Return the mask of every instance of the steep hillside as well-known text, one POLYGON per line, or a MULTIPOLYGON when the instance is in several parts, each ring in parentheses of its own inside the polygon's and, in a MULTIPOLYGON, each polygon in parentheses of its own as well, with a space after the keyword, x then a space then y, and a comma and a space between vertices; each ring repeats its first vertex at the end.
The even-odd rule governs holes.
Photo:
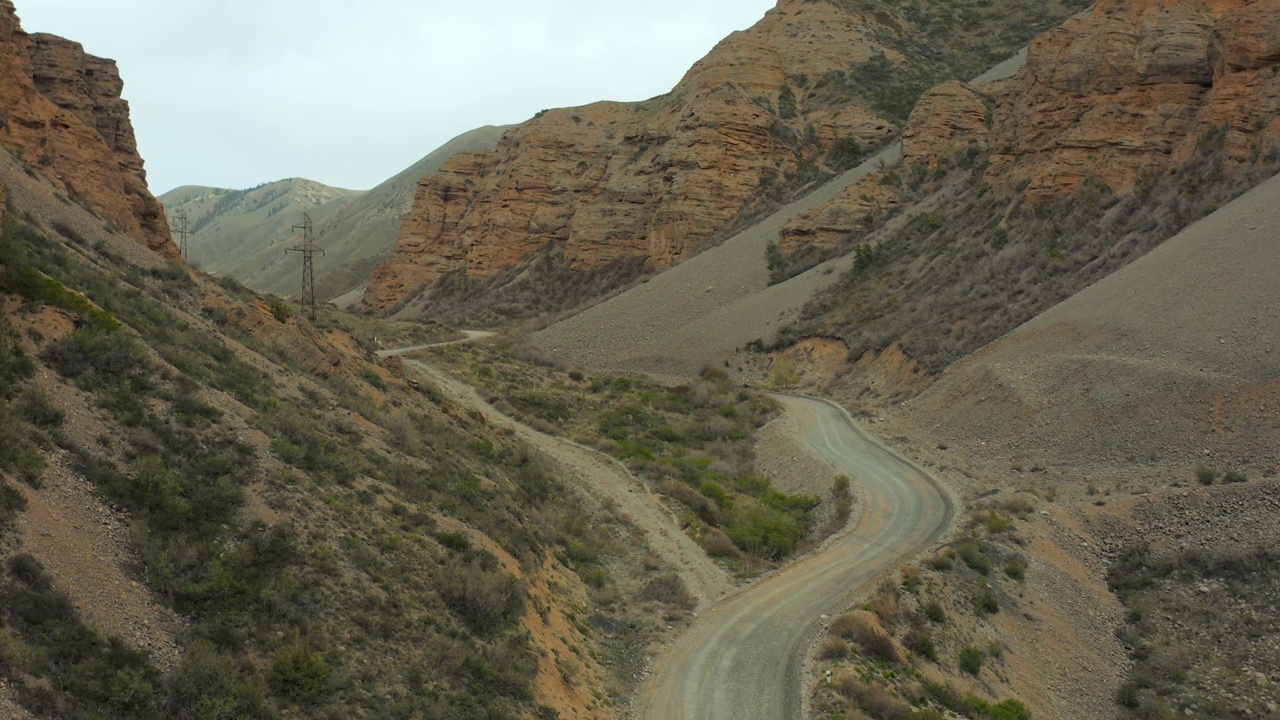
POLYGON ((113 223, 116 227, 168 257, 177 257, 177 248, 172 245, 162 207, 148 192, 145 173, 128 113, 128 103, 121 98, 123 83, 114 62, 87 55, 79 44, 50 35, 28 35, 21 29, 12 0, 0 1, 0 146, 30 165, 33 176, 37 174, 54 184, 63 194, 113 223))
POLYGON ((985 445, 985 454, 1055 466, 1120 466, 1136 462, 1182 465, 1189 479, 1196 462, 1267 476, 1280 472, 1280 426, 1273 420, 1280 395, 1280 307, 1275 300, 1275 256, 1280 247, 1271 228, 1279 218, 1280 178, 1273 178, 1233 203, 1198 222, 1137 261, 1060 304, 948 370, 933 388, 909 404, 908 416, 923 424, 943 427, 957 445, 985 445))
POLYGON ((947 4, 784 0, 752 29, 730 36, 694 67, 671 93, 639 104, 606 103, 547 112, 509 132, 493 153, 460 155, 421 185, 390 262, 378 269, 364 299, 375 310, 431 315, 467 308, 490 320, 564 310, 628 281, 647 269, 663 269, 703 249, 716 235, 762 215, 836 172, 849 167, 895 134, 920 93, 935 82, 978 72, 1085 5, 1081 2, 991 4, 977 0, 947 4), (552 285, 558 290, 549 298, 542 290, 552 285))
MULTIPOLYGON (((1031 46, 1026 68, 1008 82, 990 88, 992 125, 963 124, 962 132, 941 135, 930 162, 910 162, 882 178, 908 193, 902 205, 950 184, 952 196, 894 233, 874 235, 882 217, 834 242, 832 255, 862 249, 855 268, 808 306, 797 323, 763 344, 779 348, 807 335, 840 337, 856 358, 897 344, 933 374, 1107 275, 1280 169, 1277 93, 1264 87, 1276 77, 1275 55, 1261 38, 1280 37, 1280 4, 1259 2, 1245 6, 1189 0, 1162 4, 1167 13, 1137 1, 1099 4, 1092 14, 1044 35, 1031 46), (1121 43, 1113 57, 1097 49, 1111 42, 1121 43)), ((774 271, 791 274, 785 262, 774 271)))
MULTIPOLYGON (((216 284, 104 228, 98 219, 23 173, 20 163, 0 153, 0 181, 11 200, 0 248, 0 612, 5 655, 0 710, 6 717, 202 717, 213 711, 232 717, 385 717, 388 711, 426 718, 615 717, 629 680, 603 666, 634 667, 665 625, 687 614, 691 602, 660 558, 649 558, 640 532, 599 503, 584 505, 551 461, 448 400, 396 360, 379 360, 341 326, 323 331, 230 281, 216 284), (664 594, 642 594, 660 576, 664 594)), ((383 337, 401 328, 363 328, 361 335, 383 337)))
POLYGON ((337 296, 367 282, 378 257, 388 252, 409 209, 418 180, 438 170, 447 159, 460 152, 491 150, 507 128, 487 126, 456 137, 411 166, 368 192, 342 190, 299 179, 280 181, 242 192, 189 186, 177 188, 159 197, 171 219, 179 210, 186 210, 196 232, 190 243, 192 261, 207 272, 233 277, 253 288, 286 295, 298 293, 301 270, 296 258, 286 258, 281 249, 295 240, 289 228, 301 220, 301 212, 310 212, 316 229, 317 242, 326 252, 315 260, 319 294, 324 298, 337 296))
MULTIPOLYGON (((230 280, 216 281, 176 262, 171 243, 155 244, 140 225, 126 234, 100 201, 72 201, 57 173, 62 154, 34 166, 0 148, 0 505, 0 714, 7 718, 408 717, 431 718, 613 717, 645 655, 695 604, 661 555, 650 556, 642 532, 581 486, 563 466, 455 403, 398 360, 381 360, 371 351, 378 339, 450 337, 440 326, 389 324, 327 312, 322 330, 230 280)), ((28 69, 16 61, 0 68, 0 87, 28 69)), ((160 207, 143 186, 136 188, 138 207, 160 207)), ((56 116, 47 129, 74 130, 69 117, 56 116)), ((49 154, 73 151, 49 135, 49 154)))

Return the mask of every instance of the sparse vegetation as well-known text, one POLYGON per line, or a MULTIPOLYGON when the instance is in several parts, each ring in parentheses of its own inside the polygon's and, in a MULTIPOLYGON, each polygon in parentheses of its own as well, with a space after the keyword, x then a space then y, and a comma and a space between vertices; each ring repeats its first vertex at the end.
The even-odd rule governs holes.
POLYGON ((1169 718, 1212 708, 1212 714, 1258 714, 1265 711, 1266 696, 1257 686, 1255 672, 1274 671, 1276 665, 1264 639, 1280 636, 1280 620, 1269 610, 1280 587, 1280 558, 1273 550, 1192 550, 1158 553, 1145 544, 1125 548, 1109 570, 1109 585, 1129 609, 1128 624, 1116 633, 1129 650, 1134 663, 1116 698, 1129 718, 1169 718))
MULTIPOLYGON (((1075 195, 1033 206, 1024 202, 1020 192, 1002 193, 975 179, 948 207, 918 216, 877 242, 878 255, 872 263, 860 264, 810 302, 795 325, 782 328, 773 340, 762 343, 763 350, 785 349, 802 336, 838 336, 848 344, 853 358, 900 342, 905 352, 935 374, 959 359, 1140 256, 1205 214, 1208 207, 1224 205, 1280 168, 1280 155, 1262 146, 1254 159, 1240 166, 1224 169, 1221 145, 1212 137, 1182 166, 1152 177, 1146 189, 1121 195, 1099 181, 1086 182, 1075 195), (1184 185, 1189 178, 1202 178, 1195 193, 1188 193, 1184 185)), ((925 179, 914 193, 930 192, 938 181, 925 179)), ((860 239, 844 249, 850 253, 860 239)))
MULTIPOLYGON (((139 580, 191 624, 179 637, 183 658, 168 674, 155 669, 144 656, 88 627, 31 561, 20 559, 3 585, 5 678, 22 703, 42 717, 272 717, 287 714, 327 717, 424 713, 457 718, 515 718, 532 713, 531 685, 538 666, 529 635, 520 627, 532 580, 519 580, 464 537, 436 530, 437 517, 450 518, 510 554, 519 569, 568 566, 594 594, 579 609, 606 612, 613 584, 604 564, 629 530, 615 518, 594 519, 579 510, 544 461, 512 441, 491 435, 475 418, 446 416, 432 396, 350 354, 326 380, 257 360, 263 371, 246 362, 241 345, 284 356, 254 333, 257 296, 233 285, 228 292, 168 265, 140 271, 101 248, 51 241, 30 217, 9 213, 0 291, 25 299, 18 320, 51 304, 78 316, 78 329, 27 334, 37 353, 27 353, 6 319, 0 335, 0 465, 35 484, 46 455, 55 453, 131 519, 139 580), (52 381, 75 384, 90 401, 85 410, 114 431, 91 444, 61 439, 63 412, 31 377, 38 362, 56 371, 52 381), (207 307, 225 308, 218 326, 240 342, 231 344, 199 321, 207 307), (245 510, 252 492, 257 510, 245 510)), ((8 529, 24 505, 21 493, 6 483, 0 491, 0 530, 8 529)), ((616 622, 631 643, 644 643, 650 618, 616 622)), ((575 642, 591 653, 596 631, 580 621, 575 642)))
MULTIPOLYGON (((737 387, 722 370, 707 367, 693 383, 669 388, 638 380, 570 371, 551 364, 533 352, 500 343, 489 346, 453 346, 432 352, 484 390, 496 407, 539 429, 572 437, 625 461, 654 485, 655 489, 681 505, 689 531, 716 557, 739 562, 744 554, 757 560, 778 560, 793 554, 810 529, 811 514, 821 498, 790 496, 775 490, 767 479, 754 475, 751 458, 752 435, 777 410, 770 400, 737 387)), ((852 503, 848 483, 833 485, 834 501, 852 503)))

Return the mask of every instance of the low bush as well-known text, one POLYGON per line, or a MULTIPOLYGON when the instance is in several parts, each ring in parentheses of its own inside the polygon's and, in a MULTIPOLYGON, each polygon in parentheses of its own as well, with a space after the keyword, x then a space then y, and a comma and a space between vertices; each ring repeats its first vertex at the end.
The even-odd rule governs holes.
POLYGON ((298 702, 314 702, 329 691, 331 668, 322 656, 301 640, 296 640, 278 650, 272 661, 268 681, 268 685, 274 694, 298 702))
POLYGON ((938 662, 938 657, 937 650, 930 633, 923 631, 917 631, 913 630, 905 636, 903 643, 906 648, 917 655, 933 662, 938 662))
POLYGON ((999 612, 999 605, 997 600, 988 587, 981 587, 975 594, 973 598, 974 613, 980 617, 999 612))
POLYGON ((518 579, 499 568, 495 559, 488 555, 476 555, 468 563, 450 562, 439 571, 437 585, 442 599, 465 625, 481 636, 490 636, 515 623, 523 611, 525 604, 525 591, 518 579))
POLYGON ((981 650, 973 646, 967 646, 961 649, 958 658, 958 665, 960 670, 965 673, 976 677, 980 673, 984 659, 984 655, 981 650))
POLYGON ((1202 464, 1198 464, 1196 468, 1195 473, 1197 481, 1202 485, 1208 486, 1213 484, 1219 476, 1219 472, 1215 469, 1202 464))
POLYGON ((972 539, 967 539, 957 544, 955 548, 965 564, 982 575, 988 575, 991 569, 991 562, 984 552, 979 542, 972 539))
POLYGON ((848 643, 839 637, 833 636, 829 636, 820 643, 817 650, 817 657, 822 660, 828 660, 846 657, 849 651, 848 643))
POLYGON ((1019 556, 1015 556, 1008 561, 1004 566, 1004 573, 1010 578, 1020 582, 1025 580, 1027 566, 1025 560, 1019 556))

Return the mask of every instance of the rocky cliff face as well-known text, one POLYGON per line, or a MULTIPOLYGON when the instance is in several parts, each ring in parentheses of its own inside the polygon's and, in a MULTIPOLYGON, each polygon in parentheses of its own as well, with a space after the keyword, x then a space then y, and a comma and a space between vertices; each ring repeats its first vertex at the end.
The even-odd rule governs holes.
POLYGON ((87 55, 79 44, 50 35, 28 35, 21 28, 11 0, 0 1, 0 144, 68 193, 152 249, 172 259, 178 258, 161 205, 148 191, 143 163, 138 153, 127 102, 121 98, 123 83, 114 62, 87 55))
POLYGON ((956 0, 945 4, 913 0, 783 0, 750 30, 731 35, 691 69, 671 93, 640 104, 609 103, 548 112, 510 132, 495 152, 455 158, 443 171, 423 181, 390 263, 377 270, 364 299, 367 305, 382 311, 424 294, 446 278, 497 282, 540 251, 560 252, 574 270, 587 272, 640 265, 661 269, 688 256, 741 214, 767 211, 828 170, 839 171, 897 133, 921 92, 945 79, 971 76, 1008 56, 1033 36, 1085 6, 1088 0, 1009 0, 998 5, 986 0, 956 0))
MULTIPOLYGON (((968 153, 982 155, 988 151, 990 108, 986 99, 974 88, 964 82, 950 81, 925 92, 911 113, 902 134, 902 163, 907 166, 921 165, 933 169, 944 161, 953 161, 968 153)), ((780 232, 777 247, 782 256, 789 257, 805 249, 827 252, 839 249, 852 234, 874 224, 874 218, 897 209, 903 201, 903 196, 888 173, 878 170, 814 210, 798 215, 787 223, 780 232)))
POLYGON ((1239 163, 1280 137, 1276 118, 1280 105, 1280 2, 1269 0, 1103 0, 1088 17, 1069 22, 1037 39, 1031 46, 1026 67, 1001 96, 996 106, 989 182, 1000 187, 1025 187, 1028 199, 1037 202, 1072 193, 1089 177, 1096 177, 1118 192, 1131 189, 1143 173, 1158 173, 1187 158, 1206 137, 1225 132, 1225 160, 1239 163))
POLYGON ((840 70, 880 49, 855 16, 829 3, 786 0, 750 31, 733 34, 693 68, 671 94, 638 104, 602 103, 580 108, 550 111, 510 131, 494 153, 460 155, 420 184, 413 211, 403 226, 392 262, 377 271, 366 296, 367 304, 382 310, 451 273, 462 272, 470 280, 485 280, 548 247, 561 248, 574 268, 589 271, 642 257, 649 267, 662 268, 686 257, 732 217, 761 186, 825 155, 840 142, 872 147, 898 131, 891 122, 868 110, 807 101, 806 78, 840 70))

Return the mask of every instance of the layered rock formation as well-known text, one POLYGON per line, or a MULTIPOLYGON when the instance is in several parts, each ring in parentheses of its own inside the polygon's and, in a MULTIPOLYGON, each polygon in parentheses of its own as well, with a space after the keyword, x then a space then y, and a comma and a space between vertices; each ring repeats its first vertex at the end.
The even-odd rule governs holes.
MULTIPOLYGON (((990 108, 986 99, 966 82, 950 81, 925 92, 916 104, 902 133, 903 165, 921 165, 935 169, 943 160, 954 160, 967 153, 985 154, 988 150, 990 108)), ((836 249, 849 235, 869 226, 877 215, 895 210, 903 200, 901 192, 889 182, 885 172, 876 172, 853 185, 818 208, 799 215, 788 222, 781 231, 777 245, 782 256, 791 256, 805 247, 826 251, 836 249)))
POLYGON ((46 34, 28 35, 21 28, 11 0, 0 1, 0 144, 82 203, 152 249, 174 260, 179 256, 161 206, 148 190, 142 161, 138 153, 127 102, 121 98, 123 84, 114 62, 87 55, 79 44, 46 34))
POLYGON ((986 100, 974 88, 963 82, 953 81, 936 87, 923 94, 912 112, 902 138, 904 163, 908 165, 923 164, 933 169, 941 162, 967 152, 986 153, 989 147, 988 124, 991 110, 986 100))
POLYGON ((802 248, 813 247, 823 250, 830 250, 839 246, 849 235, 870 225, 877 214, 895 209, 901 204, 902 196, 896 188, 884 183, 884 173, 877 172, 852 185, 836 197, 811 211, 802 213, 789 221, 780 232, 777 249, 785 256, 793 255, 802 248))
POLYGON ((1087 18, 1073 20, 1037 39, 1031 46, 1026 67, 1000 97, 995 110, 989 183, 1009 188, 1025 186, 1028 199, 1036 203, 1074 192, 1088 177, 1096 177, 1118 192, 1132 188, 1142 172, 1158 173, 1189 157, 1203 140, 1223 132, 1225 160, 1239 162, 1258 152, 1269 153, 1271 142, 1280 138, 1276 117, 1280 107, 1280 1, 1265 0, 1103 0, 1087 18))
POLYGON ((810 98, 808 78, 839 72, 875 53, 893 53, 867 32, 865 18, 829 3, 784 0, 750 31, 732 34, 691 70, 671 94, 638 104, 601 103, 576 109, 550 111, 509 132, 494 153, 457 155, 437 174, 424 179, 399 237, 392 262, 378 269, 364 298, 369 306, 385 310, 453 272, 483 281, 548 247, 561 248, 575 269, 595 270, 619 261, 643 258, 649 267, 663 268, 689 255, 736 214, 761 186, 795 169, 799 160, 816 161, 842 141, 871 148, 897 132, 893 123, 867 110, 810 98))

